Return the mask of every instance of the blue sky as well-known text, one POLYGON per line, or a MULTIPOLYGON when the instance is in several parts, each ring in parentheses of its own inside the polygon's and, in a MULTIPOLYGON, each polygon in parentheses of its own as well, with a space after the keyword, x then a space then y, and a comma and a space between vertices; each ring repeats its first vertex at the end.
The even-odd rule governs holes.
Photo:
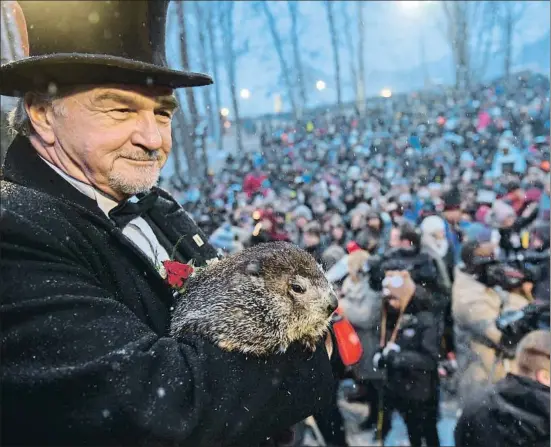
MULTIPOLYGON (((424 35, 426 62, 437 61, 449 54, 449 48, 444 36, 444 23, 441 19, 441 6, 436 2, 424 2, 416 9, 397 1, 366 2, 364 6, 365 32, 365 56, 366 76, 372 68, 378 71, 402 71, 421 64, 420 35, 424 35)), ((235 24, 237 44, 249 39, 250 52, 237 61, 238 89, 247 88, 252 92, 248 100, 240 100, 242 115, 247 116, 273 112, 274 94, 284 91, 278 81, 280 74, 279 64, 263 14, 254 14, 251 2, 241 1, 235 4, 235 24)), ((332 102, 336 97, 333 81, 332 51, 325 9, 323 1, 302 1, 299 6, 302 17, 300 28, 302 49, 304 63, 310 68, 309 96, 313 105, 332 102), (321 93, 314 88, 315 79, 323 79, 328 85, 321 93)), ((526 43, 539 39, 549 32, 549 2, 533 1, 527 7, 518 25, 515 38, 516 52, 526 43)), ((269 1, 270 6, 278 20, 278 29, 286 41, 285 52, 290 59, 292 54, 289 39, 290 22, 286 2, 269 1)), ((349 26, 354 40, 356 40, 355 2, 335 2, 337 27, 349 26), (340 8, 347 8, 351 23, 345 24, 340 8)), ((175 67, 180 67, 179 40, 175 18, 169 9, 167 52, 169 63, 175 67)), ((348 52, 343 48, 340 52, 345 99, 351 99, 353 94, 351 83, 348 52)), ((200 55, 195 42, 196 25, 192 17, 187 17, 191 42, 190 53, 192 68, 197 69, 200 55)), ((214 80, 220 83, 224 105, 230 105, 227 76, 222 67, 220 71, 220 79, 214 80)), ((367 86, 368 93, 376 93, 367 86)), ((439 73, 430 73, 435 77, 439 73)), ((284 109, 288 106, 284 100, 284 109)))

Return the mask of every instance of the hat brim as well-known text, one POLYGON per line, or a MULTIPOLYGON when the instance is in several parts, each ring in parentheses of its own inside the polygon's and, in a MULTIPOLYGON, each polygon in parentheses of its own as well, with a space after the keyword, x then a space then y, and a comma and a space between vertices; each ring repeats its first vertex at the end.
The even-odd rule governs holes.
POLYGON ((28 57, 0 66, 0 95, 9 96, 22 96, 29 91, 46 88, 52 83, 58 86, 93 84, 99 85, 106 84, 114 84, 160 86, 174 88, 203 86, 213 84, 213 79, 206 74, 181 71, 143 62, 115 56, 73 53, 62 53, 49 55, 28 57))

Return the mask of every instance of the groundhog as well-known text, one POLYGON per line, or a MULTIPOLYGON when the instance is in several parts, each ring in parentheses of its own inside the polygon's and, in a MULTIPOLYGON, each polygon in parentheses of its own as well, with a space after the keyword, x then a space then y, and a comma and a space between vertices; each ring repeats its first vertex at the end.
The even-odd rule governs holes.
POLYGON ((330 317, 337 306, 337 297, 322 268, 308 253, 289 243, 275 242, 260 244, 220 260, 201 270, 186 283, 185 291, 176 304, 171 323, 171 335, 177 338, 186 334, 197 334, 206 338, 224 350, 259 355, 285 351, 293 341, 301 343, 313 352, 316 344, 328 329, 330 317))

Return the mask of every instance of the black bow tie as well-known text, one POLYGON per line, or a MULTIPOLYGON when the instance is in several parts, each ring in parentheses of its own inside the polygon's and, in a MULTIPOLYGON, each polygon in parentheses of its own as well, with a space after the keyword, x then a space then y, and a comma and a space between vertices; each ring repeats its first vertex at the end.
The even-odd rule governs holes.
POLYGON ((152 209, 158 198, 158 192, 154 190, 146 194, 142 194, 133 197, 119 204, 109 212, 110 219, 114 221, 118 227, 123 228, 134 219, 140 217, 152 209))

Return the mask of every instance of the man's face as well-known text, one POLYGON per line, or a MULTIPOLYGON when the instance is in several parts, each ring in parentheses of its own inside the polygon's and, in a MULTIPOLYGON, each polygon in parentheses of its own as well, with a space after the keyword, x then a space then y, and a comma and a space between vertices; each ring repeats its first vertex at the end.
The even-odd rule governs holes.
POLYGON ((52 129, 55 139, 54 147, 61 159, 70 159, 94 187, 119 200, 138 193, 147 191, 157 183, 161 169, 166 161, 171 149, 171 121, 176 106, 176 102, 171 89, 116 86, 103 86, 84 89, 58 100, 64 113, 53 114, 52 129))
POLYGON ((389 246, 392 248, 396 248, 400 246, 400 230, 397 228, 392 228, 390 235, 389 246))
POLYGON ((302 217, 298 217, 295 222, 297 227, 302 229, 308 222, 308 221, 306 218, 302 217))
POLYGON ((309 233, 305 233, 304 236, 304 242, 305 246, 310 247, 312 247, 318 245, 320 240, 319 237, 314 234, 309 233))
POLYGON ((381 223, 379 219, 377 218, 370 218, 367 224, 371 229, 377 230, 377 231, 381 229, 381 223))
POLYGON ((479 244, 479 246, 475 249, 474 253, 476 256, 483 257, 489 257, 493 256, 494 253, 497 245, 492 242, 484 242, 479 244))
POLYGON ((336 240, 340 240, 343 237, 344 233, 344 228, 340 227, 336 227, 331 230, 333 238, 336 240))
POLYGON ((461 210, 448 210, 443 213, 446 220, 451 223, 455 224, 461 221, 462 214, 461 210))

